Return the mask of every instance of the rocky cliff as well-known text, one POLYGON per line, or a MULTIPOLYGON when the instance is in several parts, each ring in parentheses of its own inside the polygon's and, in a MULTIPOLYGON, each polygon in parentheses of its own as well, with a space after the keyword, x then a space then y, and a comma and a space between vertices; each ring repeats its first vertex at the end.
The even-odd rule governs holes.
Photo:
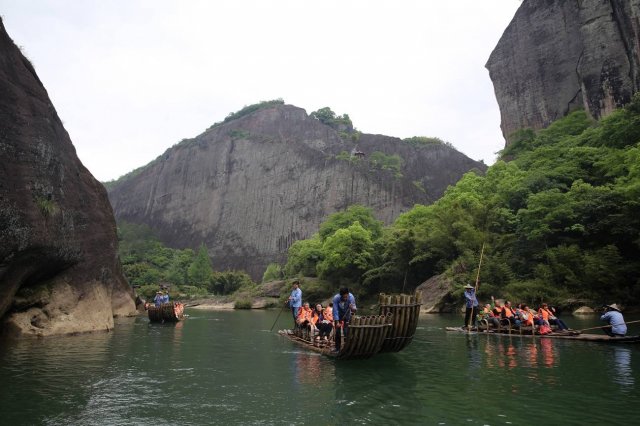
POLYGON ((474 168, 485 170, 485 165, 472 160, 445 144, 439 143, 412 145, 397 138, 362 134, 356 144, 344 134, 344 129, 331 127, 310 116, 302 109, 287 104, 267 107, 223 124, 214 126, 196 138, 184 141, 169 150, 156 160, 110 187, 109 196, 118 220, 149 224, 166 244, 177 248, 207 246, 216 270, 243 269, 259 279, 268 263, 284 261, 289 247, 294 241, 310 237, 328 215, 354 204, 370 206, 378 218, 388 223, 417 203, 429 203, 436 199, 464 173, 474 168), (361 151, 362 155, 348 155, 353 151, 361 151))
POLYGON ((104 187, 89 173, 76 156, 75 150, 43 86, 30 63, 21 53, 7 34, 0 19, 0 314, 2 330, 17 334, 41 336, 112 329, 114 315, 133 314, 135 308, 131 290, 122 275, 116 252, 117 244, 115 221, 104 187))
POLYGON ((593 118, 600 118, 628 102, 633 94, 640 88, 640 0, 524 0, 491 55, 486 65, 493 83, 502 118, 501 128, 508 146, 514 132, 524 128, 541 129, 575 109, 584 108, 593 118))

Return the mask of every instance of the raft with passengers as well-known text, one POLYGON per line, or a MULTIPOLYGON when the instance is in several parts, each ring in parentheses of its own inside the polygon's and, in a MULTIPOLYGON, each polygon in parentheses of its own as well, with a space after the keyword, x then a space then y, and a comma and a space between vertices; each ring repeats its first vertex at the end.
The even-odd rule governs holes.
POLYGON ((322 327, 308 326, 303 321, 292 330, 278 330, 279 334, 309 350, 338 359, 357 359, 368 358, 380 353, 401 351, 411 343, 417 327, 421 303, 419 294, 409 295, 391 295, 379 294, 379 315, 358 316, 354 314, 348 321, 348 327, 339 324, 337 328, 332 326, 327 335, 320 336, 322 327), (344 333, 344 328, 349 330, 336 341, 335 335, 344 333), (340 341, 338 349, 336 343, 340 341))
POLYGON ((478 306, 474 287, 468 284, 465 288, 466 311, 464 327, 446 327, 446 331, 452 331, 468 333, 479 333, 505 335, 515 335, 533 337, 613 343, 640 343, 640 335, 627 335, 627 325, 639 321, 626 322, 619 307, 615 304, 603 306, 604 312, 600 319, 609 324, 601 326, 579 330, 570 329, 561 319, 557 317, 555 309, 543 303, 537 311, 531 309, 525 304, 519 304, 514 308, 508 300, 502 305, 492 297, 493 306, 488 304, 478 313, 472 326, 471 321, 478 306), (600 329, 606 334, 582 333, 585 331, 600 329))
POLYGON ((177 322, 184 319, 184 305, 179 302, 166 302, 158 306, 152 305, 147 306, 148 317, 150 322, 177 322))
POLYGON ((158 322, 162 323, 167 322, 177 322, 185 318, 184 311, 184 304, 177 302, 170 302, 169 297, 169 292, 167 291, 158 290, 154 299, 154 304, 146 303, 145 308, 147 311, 150 322, 158 322))

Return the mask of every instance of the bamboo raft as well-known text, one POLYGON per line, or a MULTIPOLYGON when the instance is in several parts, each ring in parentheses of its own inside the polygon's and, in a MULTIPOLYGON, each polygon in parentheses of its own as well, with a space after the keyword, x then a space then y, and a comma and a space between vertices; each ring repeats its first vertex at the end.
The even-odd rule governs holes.
POLYGON ((184 319, 184 304, 177 302, 170 302, 168 303, 164 303, 160 306, 148 305, 147 307, 148 317, 151 322, 177 322, 184 319))
POLYGON ((310 350, 339 359, 359 359, 368 358, 378 353, 391 352, 398 352, 404 349, 413 339, 419 318, 420 304, 419 295, 391 295, 379 294, 379 315, 363 316, 354 316, 348 327, 348 335, 343 340, 340 352, 335 352, 332 339, 326 344, 314 341, 313 336, 306 336, 299 331, 281 330, 278 333, 301 345, 310 350))
POLYGON ((525 330, 509 332, 512 331, 508 329, 496 330, 489 330, 472 328, 470 331, 461 327, 446 327, 446 331, 452 331, 464 333, 483 334, 514 336, 532 337, 548 339, 560 339, 612 343, 640 343, 640 335, 635 335, 620 337, 613 337, 603 334, 580 333, 573 331, 555 331, 549 334, 541 335, 532 333, 531 327, 520 327, 525 330))

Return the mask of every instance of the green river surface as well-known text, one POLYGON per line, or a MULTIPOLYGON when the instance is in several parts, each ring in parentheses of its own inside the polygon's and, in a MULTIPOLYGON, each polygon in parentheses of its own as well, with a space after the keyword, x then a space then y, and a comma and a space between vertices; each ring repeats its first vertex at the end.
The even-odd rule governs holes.
MULTIPOLYGON (((64 337, 0 342, 0 425, 107 425, 309 424, 326 425, 355 424, 513 425, 622 424, 639 424, 635 414, 640 402, 640 344, 619 345, 522 337, 446 332, 443 327, 461 325, 462 317, 451 315, 422 315, 413 343, 400 353, 379 355, 371 359, 340 361, 307 351, 275 333, 291 324, 290 316, 282 314, 273 332, 269 332, 278 311, 216 311, 186 310, 190 317, 179 324, 150 324, 145 317, 120 319, 113 332, 64 337)), ((575 329, 597 325, 597 318, 564 318, 575 329)), ((630 325, 630 334, 639 334, 638 326, 630 325)))

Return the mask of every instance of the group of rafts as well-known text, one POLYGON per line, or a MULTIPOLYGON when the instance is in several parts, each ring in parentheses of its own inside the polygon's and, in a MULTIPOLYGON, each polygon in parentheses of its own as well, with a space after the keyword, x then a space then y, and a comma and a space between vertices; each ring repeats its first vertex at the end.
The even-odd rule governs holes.
POLYGON ((417 326, 421 305, 419 295, 391 295, 379 294, 379 314, 367 316, 354 316, 350 322, 339 352, 335 352, 332 343, 324 345, 298 330, 293 333, 289 330, 280 330, 279 334, 311 350, 325 355, 342 359, 368 358, 378 353, 393 352, 398 352, 405 348, 413 339, 417 326))
POLYGON ((507 321, 500 322, 498 327, 491 326, 485 319, 476 326, 470 328, 458 327, 446 327, 446 331, 452 331, 466 333, 480 333, 506 335, 513 335, 544 338, 605 342, 610 343, 636 343, 640 342, 640 335, 630 335, 622 337, 613 337, 603 334, 599 334, 583 333, 579 330, 560 330, 554 325, 551 326, 551 333, 545 334, 539 334, 537 326, 526 326, 514 327, 507 321))

